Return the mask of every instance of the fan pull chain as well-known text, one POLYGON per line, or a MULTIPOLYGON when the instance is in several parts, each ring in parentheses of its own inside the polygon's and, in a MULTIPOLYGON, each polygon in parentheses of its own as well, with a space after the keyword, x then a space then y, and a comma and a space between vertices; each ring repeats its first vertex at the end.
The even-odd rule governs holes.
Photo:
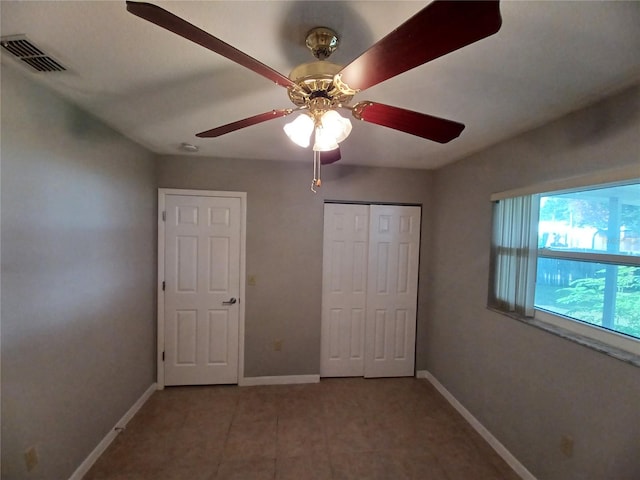
POLYGON ((317 190, 315 188, 321 188, 320 167, 321 169, 320 152, 318 151, 313 151, 314 155, 313 164, 314 168, 313 179, 311 186, 311 190, 313 193, 317 193, 317 190))

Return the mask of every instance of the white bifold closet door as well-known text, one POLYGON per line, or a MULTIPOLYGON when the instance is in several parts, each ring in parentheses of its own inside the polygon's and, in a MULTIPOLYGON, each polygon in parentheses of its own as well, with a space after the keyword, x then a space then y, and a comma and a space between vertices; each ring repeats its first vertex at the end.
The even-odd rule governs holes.
POLYGON ((323 279, 321 346, 321 377, 349 376, 384 377, 414 376, 416 315, 421 209, 414 206, 343 204, 325 204, 324 222, 323 279))

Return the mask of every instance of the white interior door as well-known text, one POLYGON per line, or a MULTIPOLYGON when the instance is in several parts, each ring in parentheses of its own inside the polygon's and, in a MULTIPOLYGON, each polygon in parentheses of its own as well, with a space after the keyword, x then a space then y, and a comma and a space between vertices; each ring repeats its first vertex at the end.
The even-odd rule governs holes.
POLYGON ((186 195, 167 195, 165 202, 166 213, 165 230, 164 353, 164 385, 184 385, 238 383, 239 314, 241 235, 241 198, 186 195))
POLYGON ((372 205, 370 209, 369 248, 365 364, 365 377, 414 376, 415 344, 421 208, 414 206, 402 206, 372 205))
POLYGON ((321 334, 321 376, 362 376, 364 367, 364 343, 368 249, 369 205, 324 204, 323 291, 321 334))
POLYGON ((324 227, 322 315, 321 330, 321 377, 352 376, 379 377, 410 376, 414 375, 417 291, 420 233, 420 207, 383 205, 325 204, 324 227))

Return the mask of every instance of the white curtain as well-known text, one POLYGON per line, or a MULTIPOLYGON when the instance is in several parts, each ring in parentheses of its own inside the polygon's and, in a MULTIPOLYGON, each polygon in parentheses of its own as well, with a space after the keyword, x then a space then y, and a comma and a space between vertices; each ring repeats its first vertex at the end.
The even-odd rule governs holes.
POLYGON ((534 300, 535 288, 538 210, 539 198, 537 194, 503 199, 494 203, 493 220, 492 256, 490 294, 489 302, 491 306, 507 312, 514 312, 521 315, 530 317, 534 315, 534 300))

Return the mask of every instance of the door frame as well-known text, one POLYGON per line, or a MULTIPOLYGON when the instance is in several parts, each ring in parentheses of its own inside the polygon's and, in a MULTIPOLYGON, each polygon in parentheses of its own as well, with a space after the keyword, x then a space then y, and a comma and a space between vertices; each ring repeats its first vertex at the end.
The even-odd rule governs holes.
POLYGON ((165 279, 165 226, 164 215, 166 203, 166 196, 173 195, 211 197, 226 197, 239 198, 241 202, 240 249, 240 268, 238 338, 238 385, 244 378, 244 352, 245 330, 245 305, 246 301, 245 292, 246 270, 246 226, 247 192, 241 192, 179 189, 158 188, 158 264, 157 287, 157 358, 156 362, 157 374, 157 386, 158 390, 164 389, 164 362, 163 358, 165 338, 165 316, 163 283, 165 279))

